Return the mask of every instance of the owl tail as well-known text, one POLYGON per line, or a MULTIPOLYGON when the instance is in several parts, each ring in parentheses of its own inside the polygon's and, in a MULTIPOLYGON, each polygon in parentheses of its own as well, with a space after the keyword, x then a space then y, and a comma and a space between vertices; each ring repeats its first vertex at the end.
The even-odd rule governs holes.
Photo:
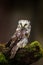
POLYGON ((15 55, 18 49, 18 46, 17 45, 13 47, 10 54, 11 54, 10 57, 10 59, 14 58, 15 55))

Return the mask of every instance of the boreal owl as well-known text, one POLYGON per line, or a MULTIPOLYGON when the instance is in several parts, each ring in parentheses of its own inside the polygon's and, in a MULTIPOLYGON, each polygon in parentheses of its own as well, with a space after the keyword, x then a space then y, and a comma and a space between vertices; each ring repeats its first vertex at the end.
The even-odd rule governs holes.
POLYGON ((22 48, 26 46, 28 42, 28 39, 30 35, 31 28, 30 21, 26 20, 19 20, 18 23, 18 25, 15 32, 8 43, 7 44, 6 46, 10 48, 11 49, 10 54, 10 59, 14 58, 14 57, 16 53, 19 48, 22 48))

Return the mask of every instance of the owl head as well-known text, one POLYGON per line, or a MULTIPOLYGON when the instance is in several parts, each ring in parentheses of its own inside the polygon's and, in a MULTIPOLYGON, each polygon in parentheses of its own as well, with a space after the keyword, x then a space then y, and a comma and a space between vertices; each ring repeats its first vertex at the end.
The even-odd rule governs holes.
POLYGON ((18 23, 18 28, 26 28, 30 27, 30 21, 26 20, 19 20, 18 23))
POLYGON ((16 30, 24 30, 23 34, 24 33, 25 33, 29 35, 30 35, 31 28, 30 21, 26 20, 19 20, 18 22, 18 26, 16 30))

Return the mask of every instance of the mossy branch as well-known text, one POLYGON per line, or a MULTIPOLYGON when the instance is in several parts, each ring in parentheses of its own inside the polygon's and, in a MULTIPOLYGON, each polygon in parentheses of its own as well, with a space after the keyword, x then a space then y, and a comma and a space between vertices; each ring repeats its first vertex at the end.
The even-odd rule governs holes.
POLYGON ((37 61, 42 57, 43 57, 43 50, 39 42, 38 41, 34 41, 36 42, 32 42, 29 46, 29 44, 23 48, 18 50, 18 51, 14 59, 17 65, 28 65, 33 63, 37 61))
MULTIPOLYGON (((10 65, 14 64, 17 65, 29 65, 37 61, 42 57, 43 57, 43 50, 39 42, 37 41, 36 41, 32 42, 32 43, 25 46, 25 47, 18 50, 14 58, 13 59, 9 59, 8 62, 10 65)), ((6 49, 6 48, 5 47, 5 49, 6 49)), ((3 49, 3 51, 4 51, 4 50, 3 49)), ((2 53, 3 53, 3 52, 2 51, 2 53)))

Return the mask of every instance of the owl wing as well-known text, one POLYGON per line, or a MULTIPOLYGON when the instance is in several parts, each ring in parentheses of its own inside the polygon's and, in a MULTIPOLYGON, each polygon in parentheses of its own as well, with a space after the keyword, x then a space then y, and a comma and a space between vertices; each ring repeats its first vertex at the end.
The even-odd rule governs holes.
POLYGON ((22 37, 20 30, 19 32, 17 32, 12 36, 12 40, 10 46, 11 47, 15 46, 21 39, 22 37))
POLYGON ((10 55, 10 59, 14 58, 15 55, 18 49, 18 46, 16 44, 11 50, 10 55))
POLYGON ((22 39, 12 48, 10 55, 11 53, 10 59, 14 58, 14 57, 16 53, 19 48, 22 48, 26 46, 28 42, 28 39, 26 38, 22 39))
POLYGON ((14 47, 12 46, 16 44, 14 43, 18 40, 17 36, 17 33, 14 33, 14 34, 6 45, 6 47, 10 47, 8 48, 14 47))
POLYGON ((21 40, 22 36, 22 35, 18 33, 20 33, 22 32, 15 32, 13 36, 12 36, 10 40, 6 45, 7 49, 8 48, 10 49, 6 52, 9 53, 7 52, 11 52, 12 55, 12 51, 10 50, 13 50, 14 47, 14 49, 15 50, 14 55, 16 53, 16 49, 15 48, 18 48, 16 47, 15 47, 20 40, 21 40))

